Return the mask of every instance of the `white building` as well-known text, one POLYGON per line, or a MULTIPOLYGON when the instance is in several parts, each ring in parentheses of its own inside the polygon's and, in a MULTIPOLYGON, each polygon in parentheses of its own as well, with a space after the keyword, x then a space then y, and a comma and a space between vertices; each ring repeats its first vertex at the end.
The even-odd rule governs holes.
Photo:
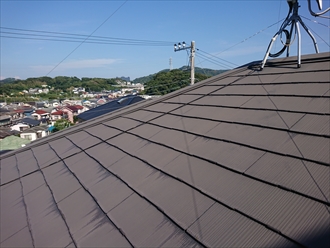
POLYGON ((49 135, 48 126, 36 126, 31 128, 30 128, 23 131, 20 135, 21 138, 33 141, 39 138, 45 137, 45 136, 49 135))

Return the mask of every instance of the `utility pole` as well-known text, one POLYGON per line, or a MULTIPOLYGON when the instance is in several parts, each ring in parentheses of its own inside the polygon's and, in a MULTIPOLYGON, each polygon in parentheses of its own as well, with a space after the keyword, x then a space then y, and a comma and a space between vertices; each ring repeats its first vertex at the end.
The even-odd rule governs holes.
POLYGON ((172 56, 169 61, 170 69, 170 70, 174 69, 172 67, 172 56))
POLYGON ((191 85, 193 85, 195 80, 195 43, 193 40, 191 43, 191 57, 190 55, 191 62, 190 60, 191 66, 191 85))
POLYGON ((187 47, 185 42, 176 44, 174 44, 174 50, 175 52, 178 51, 190 49, 190 56, 191 74, 191 81, 190 85, 193 85, 195 80, 195 41, 191 41, 191 46, 187 47))

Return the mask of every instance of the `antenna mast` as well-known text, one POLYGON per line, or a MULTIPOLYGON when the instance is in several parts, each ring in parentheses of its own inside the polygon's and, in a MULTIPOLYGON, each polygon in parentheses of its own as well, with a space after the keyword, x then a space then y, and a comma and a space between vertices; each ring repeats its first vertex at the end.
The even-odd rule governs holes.
MULTIPOLYGON (((315 48, 316 53, 319 53, 319 51, 315 37, 313 35, 304 23, 300 17, 298 13, 299 5, 298 0, 287 0, 289 7, 289 12, 286 18, 282 24, 279 30, 273 37, 269 45, 261 65, 261 70, 263 69, 268 58, 269 57, 277 57, 281 55, 287 49, 287 58, 289 55, 290 47, 295 38, 291 37, 293 36, 293 31, 295 31, 295 35, 297 35, 297 41, 298 49, 297 53, 298 59, 298 63, 297 65, 299 69, 301 66, 301 36, 299 24, 300 23, 312 40, 315 48), (274 43, 280 34, 283 47, 280 51, 274 54, 271 54, 270 51, 274 43), (286 37, 286 41, 285 44, 282 40, 282 33, 284 33, 286 37), (290 27, 290 31, 286 30, 286 27, 290 27)), ((311 9, 311 5, 310 0, 308 0, 308 4, 309 10, 312 15, 327 18, 329 17, 320 16, 322 15, 330 10, 330 8, 322 12, 318 13, 314 13, 311 9)), ((322 7, 322 0, 316 0, 318 4, 320 11, 322 7)))

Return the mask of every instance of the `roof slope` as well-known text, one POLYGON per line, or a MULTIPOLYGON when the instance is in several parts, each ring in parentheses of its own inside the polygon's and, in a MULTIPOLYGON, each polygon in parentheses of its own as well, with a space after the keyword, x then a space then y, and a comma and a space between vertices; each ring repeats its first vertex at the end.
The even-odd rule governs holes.
POLYGON ((14 120, 14 122, 19 123, 28 124, 26 125, 36 126, 40 125, 40 122, 42 121, 38 120, 37 120, 31 117, 24 117, 26 118, 14 120))
POLYGON ((23 146, 21 145, 25 145, 31 143, 31 141, 12 135, 0 140, 0 150, 14 150, 19 148, 23 146))
POLYGON ((42 126, 36 126, 26 129, 20 133, 35 133, 44 131, 48 130, 48 126, 44 125, 42 126))
POLYGON ((80 124, 37 141, 22 149, 9 153, 1 158, 1 246, 81 247, 85 246, 124 247, 128 246, 147 247, 209 246, 214 247, 287 247, 329 245, 330 207, 329 173, 330 77, 330 53, 302 57, 302 67, 297 70, 295 58, 271 60, 262 71, 255 70, 252 64, 219 75, 153 101, 143 102, 80 124))
POLYGON ((104 104, 97 107, 84 112, 78 115, 78 118, 84 120, 84 121, 92 119, 108 113, 119 109, 133 104, 144 100, 145 99, 141 97, 136 95, 128 95, 130 96, 125 96, 118 99, 116 99, 104 104))

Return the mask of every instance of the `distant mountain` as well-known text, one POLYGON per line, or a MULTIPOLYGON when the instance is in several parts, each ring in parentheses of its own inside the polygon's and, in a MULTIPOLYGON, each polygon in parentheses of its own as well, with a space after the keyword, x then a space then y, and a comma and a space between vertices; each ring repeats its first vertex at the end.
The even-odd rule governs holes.
POLYGON ((119 78, 127 82, 130 82, 130 77, 126 77, 123 76, 119 78))
MULTIPOLYGON (((215 70, 207 68, 205 68, 195 67, 195 73, 197 73, 210 77, 220 74, 228 70, 215 70)), ((134 79, 134 80, 131 82, 135 84, 138 83, 144 84, 147 83, 152 80, 155 75, 161 72, 166 72, 170 71, 169 69, 165 69, 156 73, 146 76, 134 79)), ((184 67, 179 68, 179 70, 184 71, 190 71, 190 67, 186 66, 182 66, 184 67)))
POLYGON ((5 78, 7 79, 0 80, 0 84, 4 84, 14 82, 18 80, 14 78, 5 78))

